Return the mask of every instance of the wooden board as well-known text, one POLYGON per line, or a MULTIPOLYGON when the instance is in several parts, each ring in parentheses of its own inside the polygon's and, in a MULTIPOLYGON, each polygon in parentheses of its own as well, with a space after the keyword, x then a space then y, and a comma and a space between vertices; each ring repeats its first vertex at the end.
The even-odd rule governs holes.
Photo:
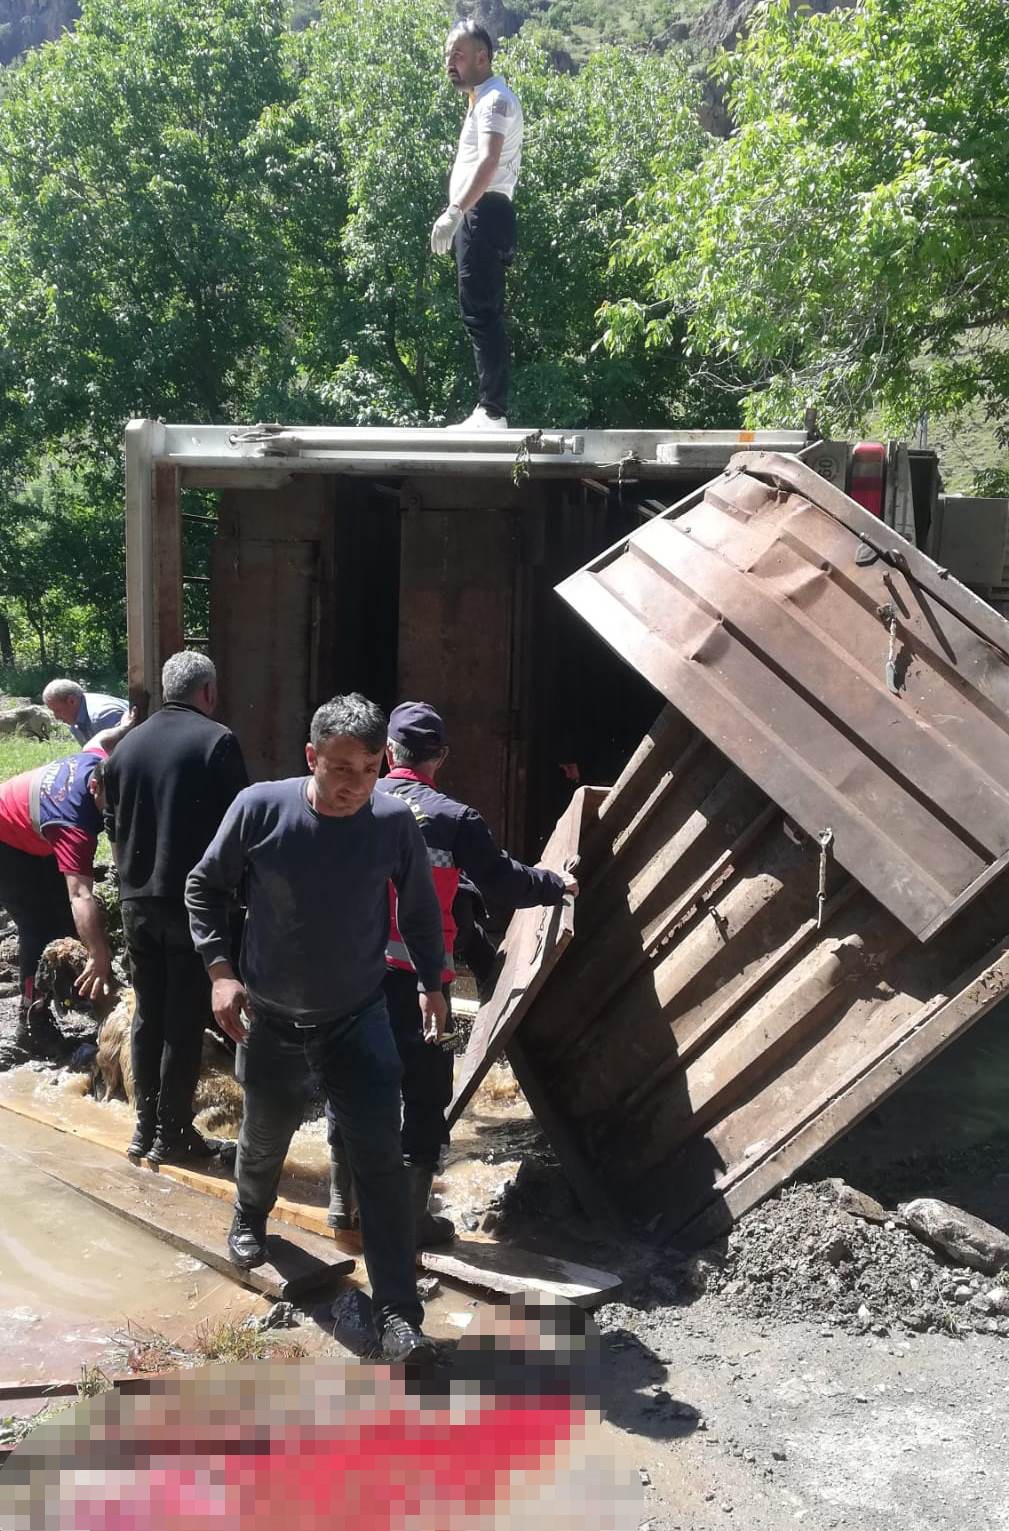
POLYGON ((76 1153, 72 1159, 48 1149, 10 1150, 45 1174, 134 1225, 142 1227, 180 1251, 238 1282, 275 1300, 291 1300, 333 1284, 354 1270, 355 1260, 342 1254, 333 1259, 334 1245, 310 1234, 271 1234, 267 1239, 270 1261, 249 1271, 240 1270, 231 1260, 226 1241, 230 1218, 215 1200, 127 1164, 122 1167, 105 1162, 102 1152, 76 1153))
POLYGON ((560 1258, 530 1252, 517 1247, 469 1240, 458 1240, 443 1250, 423 1252, 423 1265, 425 1270, 486 1290, 503 1293, 540 1293, 553 1297, 560 1297, 587 1308, 615 1299, 622 1286, 622 1280, 615 1274, 560 1258))
MULTIPOLYGON (((450 1125, 456 1121, 494 1062, 499 1058, 546 979, 574 935, 574 900, 567 896, 560 905, 518 910, 510 922, 500 954, 500 968, 493 992, 477 1014, 463 1059, 457 1064, 455 1092, 446 1116, 450 1125)), ((559 872, 577 868, 582 835, 606 795, 606 790, 582 787, 577 790, 551 836, 541 858, 541 864, 559 872)))
MULTIPOLYGON (((481 1238, 458 1240, 445 1251, 418 1251, 417 1264, 423 1270, 448 1276, 439 1263, 447 1252, 455 1259, 454 1279, 472 1287, 504 1293, 545 1291, 556 1278, 556 1261, 551 1257, 481 1238), (500 1280, 494 1276, 498 1263, 501 1269, 500 1280)), ((336 1263, 348 1267, 361 1257, 361 1237, 355 1232, 332 1233, 326 1226, 326 1208, 279 1197, 271 1218, 316 1238, 307 1246, 314 1251, 321 1244, 325 1255, 335 1250, 347 1258, 336 1263)), ((5 1110, 74 1137, 80 1145, 92 1144, 122 1155, 130 1129, 119 1138, 99 1125, 71 1128, 37 1102, 0 1100, 0 1111, 5 1110)), ((163 1165, 157 1173, 126 1166, 127 1172, 193 1190, 200 1200, 234 1201, 234 1181, 220 1175, 173 1165, 163 1165)), ((609 1272, 593 1272, 578 1265, 566 1280, 586 1290, 586 1306, 618 1287, 619 1279, 609 1272), (594 1275, 600 1278, 596 1285, 597 1297, 591 1297, 594 1275)), ((229 1263, 228 1274, 239 1280, 243 1276, 229 1263)), ((221 1225, 226 1231, 231 1216, 224 1213, 221 1225)))

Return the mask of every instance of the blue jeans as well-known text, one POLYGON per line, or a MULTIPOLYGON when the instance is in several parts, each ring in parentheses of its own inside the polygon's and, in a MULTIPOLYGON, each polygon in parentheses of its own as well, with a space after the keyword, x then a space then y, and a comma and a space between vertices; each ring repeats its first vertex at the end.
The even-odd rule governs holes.
POLYGON ((244 1088, 245 1100, 236 1161, 237 1204, 244 1213, 266 1217, 272 1211, 288 1146, 302 1119, 314 1078, 321 1082, 328 1106, 340 1126, 357 1193, 363 1248, 377 1324, 393 1310, 419 1325, 423 1316, 416 1292, 415 1249, 408 1180, 400 1145, 401 1064, 383 997, 359 1012, 325 1025, 301 1030, 279 1016, 253 1010, 248 1039, 238 1050, 235 1075, 244 1088))

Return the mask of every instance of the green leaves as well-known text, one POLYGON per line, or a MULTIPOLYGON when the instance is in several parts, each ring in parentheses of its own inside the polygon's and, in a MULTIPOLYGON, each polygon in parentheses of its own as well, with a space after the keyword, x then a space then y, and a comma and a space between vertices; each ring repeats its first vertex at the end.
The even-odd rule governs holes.
POLYGON ((856 9, 815 16, 771 0, 749 38, 721 62, 738 130, 728 142, 712 143, 697 170, 658 166, 655 181, 642 192, 622 252, 625 288, 633 302, 607 314, 610 343, 618 348, 637 330, 666 343, 684 321, 692 349, 727 359, 753 425, 798 418, 809 399, 818 404, 822 422, 840 433, 858 428, 871 408, 882 408, 907 431, 923 408, 961 407, 972 396, 1005 415, 1007 400, 995 383, 999 333, 1009 318, 1009 272, 1003 254, 1009 196, 1009 11, 999 0, 868 0, 856 9), (971 388, 937 365, 954 362, 969 347, 971 388), (645 318, 649 302, 668 304, 658 319, 645 318))

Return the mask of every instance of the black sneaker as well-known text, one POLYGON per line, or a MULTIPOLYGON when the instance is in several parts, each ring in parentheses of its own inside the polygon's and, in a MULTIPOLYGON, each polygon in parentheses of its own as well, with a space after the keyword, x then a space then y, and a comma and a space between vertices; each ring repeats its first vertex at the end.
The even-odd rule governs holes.
POLYGON ((266 1239, 266 1218, 256 1214, 248 1214, 237 1208, 228 1236, 228 1248, 233 1263, 241 1269, 250 1269, 266 1262, 268 1258, 266 1239))
POLYGON ((179 1134, 167 1137, 159 1130, 146 1157, 148 1164, 155 1165, 166 1163, 184 1165, 219 1158, 224 1140, 203 1137, 195 1128, 191 1127, 179 1134))
POLYGON ((420 1328, 398 1313, 391 1313, 386 1316, 379 1329, 379 1337, 382 1359, 395 1363, 425 1363, 435 1361, 438 1352, 436 1343, 422 1332, 420 1328))

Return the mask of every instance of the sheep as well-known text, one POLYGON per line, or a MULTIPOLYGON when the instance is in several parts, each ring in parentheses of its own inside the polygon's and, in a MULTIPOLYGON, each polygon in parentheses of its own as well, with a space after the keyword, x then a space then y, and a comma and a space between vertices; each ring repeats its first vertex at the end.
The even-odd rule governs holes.
MULTIPOLYGON (((91 1002, 98 1021, 97 1052, 92 1065, 89 1091, 97 1100, 120 1099, 133 1105, 135 1100, 131 1046, 131 1030, 137 999, 131 986, 116 984, 107 999, 91 1002)), ((233 1075, 233 1055, 228 1043, 209 1027, 204 1032, 201 1069, 194 1100, 195 1113, 206 1113, 201 1124, 208 1132, 237 1133, 242 1113, 242 1092, 233 1075)), ((70 1009, 79 1003, 73 985, 88 959, 82 943, 67 937, 50 942, 42 953, 36 977, 36 989, 55 1000, 61 1010, 70 1009)))

